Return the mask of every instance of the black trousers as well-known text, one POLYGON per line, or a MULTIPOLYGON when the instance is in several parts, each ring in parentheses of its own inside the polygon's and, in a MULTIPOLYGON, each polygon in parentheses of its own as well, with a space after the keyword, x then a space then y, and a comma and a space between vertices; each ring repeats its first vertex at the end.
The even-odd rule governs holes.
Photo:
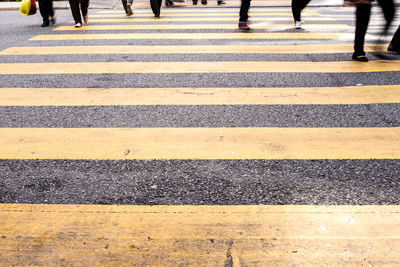
MULTIPOLYGON (((361 55, 365 55, 364 47, 365 37, 367 30, 370 18, 371 10, 371 4, 360 4, 362 5, 357 5, 356 10, 356 27, 355 34, 354 51, 354 55, 358 56, 361 55)), ((395 14, 394 4, 393 0, 377 0, 383 12, 386 22, 382 34, 386 34, 386 33, 390 26, 395 14)))
POLYGON ((291 5, 293 17, 295 21, 301 21, 301 12, 308 4, 311 0, 292 0, 291 5))
POLYGON ((39 5, 40 13, 42 17, 44 22, 45 22, 49 21, 49 18, 54 16, 53 4, 53 0, 39 0, 39 5))
POLYGON ((75 23, 81 23, 82 25, 82 20, 81 13, 82 11, 82 16, 86 16, 88 13, 89 0, 69 0, 69 1, 71 8, 72 13, 75 23))
POLYGON ((129 1, 125 0, 122 0, 123 7, 126 13, 127 14, 128 14, 127 9, 127 3, 128 3, 132 4, 133 2, 133 0, 127 0, 129 1))
POLYGON ((154 14, 155 15, 159 15, 160 13, 161 6, 162 2, 162 0, 150 0, 150 2, 151 8, 154 14))
POLYGON ((399 27, 395 33, 392 40, 391 39, 391 43, 389 45, 388 49, 392 51, 395 51, 400 52, 400 25, 399 27))
POLYGON ((249 17, 248 15, 249 7, 250 9, 251 0, 243 0, 241 1, 240 12, 239 16, 240 14, 239 22, 247 22, 249 17))

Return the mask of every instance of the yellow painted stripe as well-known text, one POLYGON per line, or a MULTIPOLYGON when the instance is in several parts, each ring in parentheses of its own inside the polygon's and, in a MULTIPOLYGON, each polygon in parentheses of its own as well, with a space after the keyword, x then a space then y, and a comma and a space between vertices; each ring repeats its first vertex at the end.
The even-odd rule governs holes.
MULTIPOLYGON (((259 13, 252 13, 251 16, 253 18, 260 16, 290 16, 293 14, 290 12, 282 12, 278 13, 274 12, 261 12, 259 13)), ((238 15, 237 13, 233 14, 225 13, 213 13, 210 12, 201 14, 202 19, 204 17, 231 17, 235 19, 238 19, 238 15)), ((107 18, 122 17, 125 15, 121 13, 122 14, 102 14, 90 15, 89 18, 107 18)), ((164 16, 162 17, 192 17, 196 15, 189 13, 179 13, 177 14, 167 13, 162 15, 164 16)), ((308 13, 307 15, 311 16, 315 16, 319 14, 315 13, 308 13)), ((147 15, 153 15, 152 13, 148 13, 147 15)), ((135 20, 135 17, 132 17, 133 20, 135 20)))
POLYGON ((351 61, 323 62, 315 62, 257 61, 197 62, 192 61, 188 62, 85 62, 63 63, 6 63, 0 64, 0 74, 87 74, 110 73, 257 73, 277 73, 275 72, 286 73, 350 73, 400 71, 400 60, 393 60, 391 61, 373 61, 366 63, 351 61))
MULTIPOLYGON (((275 1, 271 0, 265 1, 258 1, 252 0, 251 5, 253 7, 260 6, 264 7, 269 6, 289 6, 291 5, 291 1, 275 1)), ((229 1, 227 5, 224 5, 224 7, 221 7, 221 9, 225 7, 240 7, 241 2, 239 1, 229 1)), ((132 7, 149 7, 151 3, 147 2, 134 2, 132 7)), ((192 3, 182 3, 176 2, 175 4, 176 8, 179 7, 188 6, 192 6, 192 3)), ((208 7, 211 6, 215 7, 218 6, 216 1, 208 1, 208 7)))
MULTIPOLYGON (((129 22, 133 23, 138 22, 197 22, 202 23, 206 21, 214 22, 217 21, 226 21, 237 22, 239 18, 219 17, 213 17, 181 18, 164 18, 162 13, 161 18, 157 19, 150 16, 149 18, 135 18, 135 17, 123 19, 111 19, 113 18, 105 19, 92 19, 89 21, 90 23, 95 22, 129 22)), ((251 17, 251 21, 255 22, 256 21, 286 21, 293 22, 293 17, 289 16, 283 17, 251 17)), ((323 17, 305 17, 302 21, 335 21, 335 18, 323 17)))
POLYGON ((71 128, 0 128, 0 159, 64 159, 111 160, 134 159, 142 160, 155 159, 253 159, 400 159, 400 128, 391 128, 71 128))
POLYGON ((235 33, 125 33, 103 34, 56 34, 38 35, 29 39, 32 40, 38 41, 59 40, 92 40, 133 39, 210 39, 349 39, 354 38, 354 33, 278 33, 255 33, 237 32, 235 33))
MULTIPOLYGON (((207 53, 240 53, 244 54, 251 53, 278 53, 287 54, 296 53, 300 54, 305 53, 352 53, 354 50, 353 45, 317 44, 319 45, 303 45, 271 46, 241 45, 200 45, 180 46, 176 45, 170 46, 88 46, 46 46, 24 47, 13 47, 0 51, 0 55, 37 55, 60 54, 168 54, 172 53, 176 54, 187 53, 194 53, 198 54, 207 53)), ((368 52, 375 51, 379 51, 383 52, 387 50, 387 45, 376 46, 374 45, 366 45, 364 49, 368 52)))
MULTIPOLYGON (((199 13, 233 13, 238 14, 240 9, 238 8, 230 7, 232 8, 214 8, 194 9, 190 8, 186 9, 162 9, 162 13, 192 13, 190 14, 199 13)), ((256 10, 252 10, 251 14, 256 14, 260 12, 291 12, 291 8, 257 8, 256 10)), ((104 10, 96 12, 96 14, 125 14, 123 11, 119 10, 104 10)), ((142 14, 153 14, 151 10, 145 9, 137 9, 132 11, 135 13, 142 14)), ((305 9, 301 12, 303 13, 309 13, 309 10, 305 9)))
POLYGON ((240 206, 156 206, 104 205, 42 205, 0 204, 0 249, 2 253, 0 265, 5 266, 181 266, 226 266, 230 263, 235 266, 396 266, 399 259, 400 235, 400 206, 394 206, 240 206))
MULTIPOLYGON (((54 29, 54 31, 75 31, 98 30, 128 30, 149 29, 153 30, 160 29, 229 29, 236 30, 238 25, 230 24, 183 24, 185 25, 177 24, 168 24, 146 25, 137 25, 125 24, 123 25, 97 25, 83 26, 79 28, 74 28, 70 26, 60 26, 54 29)), ((308 29, 332 30, 333 29, 337 30, 340 29, 346 30, 347 29, 352 29, 354 28, 346 24, 307 24, 305 27, 308 29)), ((253 24, 251 28, 258 29, 284 29, 291 28, 294 26, 291 24, 263 24, 253 24)))
POLYGON ((374 86, 335 87, 289 88, 97 88, 0 88, 0 106, 77 106, 100 105, 271 105, 314 104, 361 104, 384 103, 400 103, 400 85, 380 85, 374 86))

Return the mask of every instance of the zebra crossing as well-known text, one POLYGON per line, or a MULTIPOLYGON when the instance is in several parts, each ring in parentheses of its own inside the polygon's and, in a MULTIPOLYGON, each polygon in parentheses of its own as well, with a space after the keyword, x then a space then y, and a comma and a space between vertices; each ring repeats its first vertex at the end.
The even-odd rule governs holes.
MULTIPOLYGON (((97 10, 89 15, 89 25, 74 30, 72 22, 32 36, 23 43, 0 51, 0 115, 0 230, 0 265, 54 265, 247 266, 327 265, 394 266, 398 264, 399 232, 400 123, 398 113, 400 102, 400 58, 395 56, 392 61, 373 58, 369 63, 351 62, 354 28, 348 9, 336 8, 337 17, 320 8, 308 8, 304 13, 304 30, 293 31, 290 8, 265 6, 287 3, 280 1, 256 1, 250 15, 256 29, 250 33, 237 31, 238 9, 206 7, 162 9, 160 19, 153 18, 146 2, 135 2, 133 18, 125 18, 121 10, 97 10)), ((384 52, 387 45, 375 45, 374 28, 367 37, 366 52, 384 52)))

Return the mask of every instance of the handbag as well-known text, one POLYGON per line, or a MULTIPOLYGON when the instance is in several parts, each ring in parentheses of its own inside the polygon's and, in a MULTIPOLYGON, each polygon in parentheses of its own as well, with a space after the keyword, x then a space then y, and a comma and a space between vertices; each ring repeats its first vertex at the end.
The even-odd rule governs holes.
POLYGON ((36 1, 34 0, 22 0, 21 3, 21 7, 20 5, 19 11, 24 15, 32 15, 36 14, 37 10, 36 5, 36 1))

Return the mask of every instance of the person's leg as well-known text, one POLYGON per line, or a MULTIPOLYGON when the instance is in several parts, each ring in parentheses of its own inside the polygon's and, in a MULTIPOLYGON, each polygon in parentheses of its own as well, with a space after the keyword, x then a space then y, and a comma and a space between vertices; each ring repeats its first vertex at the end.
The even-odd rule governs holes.
POLYGON ((248 26, 248 17, 249 19, 248 13, 250 6, 251 0, 242 0, 241 2, 240 13, 239 24, 239 28, 245 30, 250 30, 250 28, 248 26))
POLYGON ((122 0, 122 4, 126 14, 128 14, 127 7, 127 0, 122 0))
POLYGON ((77 24, 79 23, 82 24, 82 19, 80 14, 79 5, 79 0, 69 0, 70 5, 72 14, 76 25, 77 24))
POLYGON ((356 26, 355 35, 354 50, 353 59, 357 60, 357 58, 364 56, 365 56, 364 45, 365 37, 369 22, 371 11, 371 4, 361 4, 356 6, 356 26))
POLYGON ((86 24, 88 23, 88 14, 89 0, 80 0, 80 7, 82 14, 83 19, 86 24))
POLYGON ((400 53, 400 25, 399 27, 395 33, 388 47, 388 51, 390 51, 400 53))
POLYGON ((386 22, 383 32, 383 34, 386 34, 394 18, 395 14, 395 8, 393 0, 378 0, 378 2, 382 9, 386 22))
POLYGON ((48 4, 48 0, 39 0, 39 7, 40 13, 43 19, 43 23, 42 26, 46 26, 47 22, 49 22, 49 17, 48 4))
POLYGON ((300 21, 301 19, 301 9, 299 7, 299 2, 302 0, 292 0, 291 4, 292 12, 294 20, 295 21, 300 21))

